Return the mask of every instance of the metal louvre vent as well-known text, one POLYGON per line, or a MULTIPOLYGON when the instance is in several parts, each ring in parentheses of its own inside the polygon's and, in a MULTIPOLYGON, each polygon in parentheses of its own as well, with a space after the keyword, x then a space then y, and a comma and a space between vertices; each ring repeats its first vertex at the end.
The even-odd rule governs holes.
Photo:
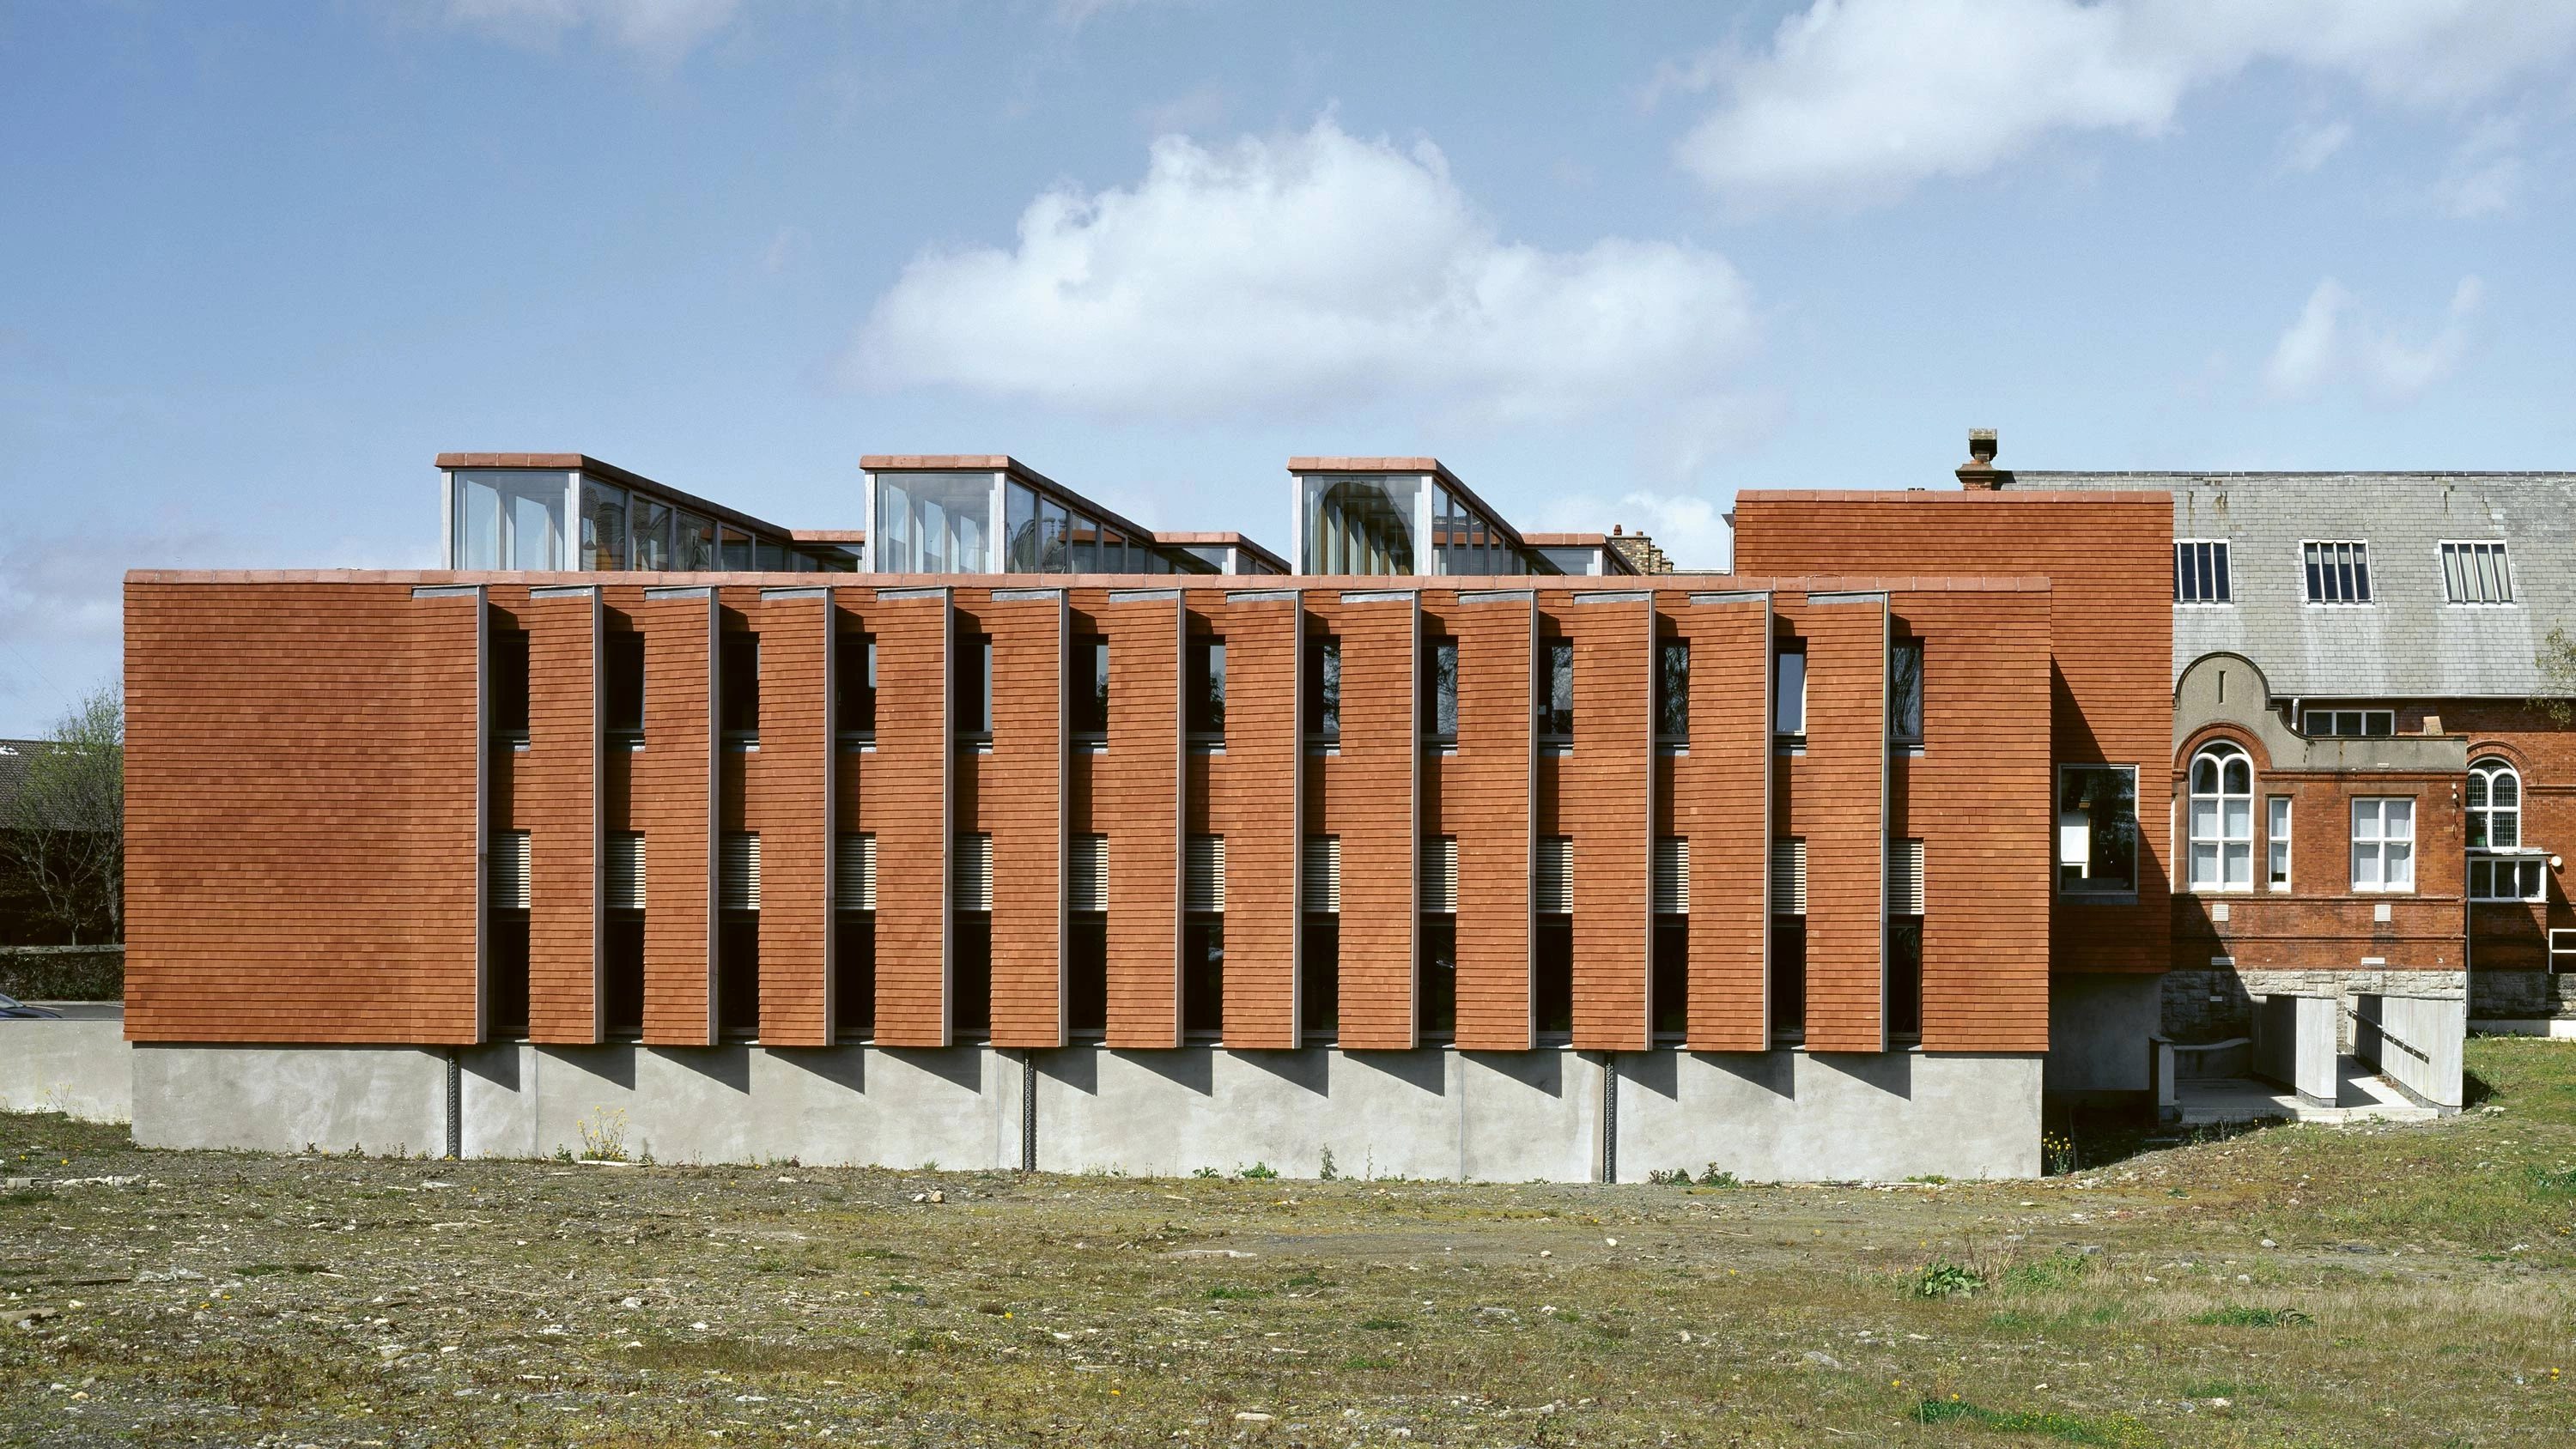
POLYGON ((1189 912, 1220 913, 1224 910, 1225 878, 1225 837, 1218 835, 1196 835, 1187 838, 1184 885, 1184 909, 1189 912))
POLYGON ((1803 838, 1774 841, 1771 857, 1770 910, 1777 915, 1804 915, 1807 911, 1807 843, 1803 838))
POLYGON ((1924 842, 1919 839, 1892 841, 1888 843, 1886 889, 1886 912, 1892 916, 1919 916, 1924 914, 1924 842))
POLYGON ((1453 836, 1423 838, 1419 874, 1419 911, 1433 913, 1454 913, 1457 909, 1458 876, 1457 871, 1457 842, 1453 836))
POLYGON ((492 834, 489 844, 489 906, 494 909, 528 909, 531 850, 530 835, 528 831, 500 831, 492 834))
POLYGON ((835 893, 837 909, 873 912, 876 908, 876 837, 871 833, 844 833, 837 837, 835 845, 835 893))
POLYGON ((760 909, 760 837, 755 831, 723 834, 719 844, 719 909, 730 911, 756 911, 760 909))
POLYGON ((955 836, 952 869, 952 909, 959 911, 990 911, 992 907, 992 843, 990 834, 967 834, 955 836))
POLYGON ((1690 873, 1689 841, 1687 837, 1666 837, 1655 840, 1653 849, 1651 891, 1654 914, 1685 915, 1689 912, 1690 873))
POLYGON ((1070 884, 1070 910, 1077 912, 1103 912, 1107 911, 1108 839, 1099 833, 1072 836, 1069 872, 1070 884))
POLYGON ((1537 847, 1534 910, 1543 914, 1571 914, 1572 842, 1569 837, 1540 838, 1537 847))
POLYGON ((607 905, 609 909, 640 910, 645 908, 646 857, 645 836, 636 832, 620 832, 607 835, 607 905))
POLYGON ((1305 838, 1302 876, 1301 909, 1307 913, 1338 913, 1340 906, 1340 842, 1337 835, 1310 835, 1305 838))

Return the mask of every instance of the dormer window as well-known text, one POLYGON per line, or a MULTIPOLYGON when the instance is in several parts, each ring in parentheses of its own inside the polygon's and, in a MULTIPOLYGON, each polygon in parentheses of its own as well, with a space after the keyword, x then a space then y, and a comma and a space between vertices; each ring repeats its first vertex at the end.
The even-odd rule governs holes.
POLYGON ((2174 603, 2190 605, 2228 604, 2232 602, 2228 540, 2178 540, 2175 544, 2175 570, 2174 603))
POLYGON ((2311 604, 2368 604, 2372 599, 2367 542, 2307 542, 2303 544, 2306 601, 2311 604))
POLYGON ((2491 542, 2442 542, 2440 548, 2447 602, 2454 604, 2508 604, 2513 601, 2505 542, 2491 542))

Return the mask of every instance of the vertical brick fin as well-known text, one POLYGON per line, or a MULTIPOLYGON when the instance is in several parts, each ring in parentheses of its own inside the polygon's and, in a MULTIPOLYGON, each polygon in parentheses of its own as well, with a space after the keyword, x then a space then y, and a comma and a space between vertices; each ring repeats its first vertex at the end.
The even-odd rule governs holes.
POLYGON ((1516 593, 1443 607, 1458 648, 1458 752, 1443 762, 1442 830, 1457 840, 1456 1044, 1461 1050, 1518 1051, 1532 1046, 1532 883, 1534 867, 1534 768, 1533 667, 1537 625, 1536 595, 1516 593))
POLYGON ((1798 761, 1809 874, 1806 1046, 1809 1051, 1879 1052, 1886 1049, 1885 993, 1886 675, 1888 608, 1884 594, 1862 601, 1825 603, 1808 597, 1798 610, 1799 633, 1807 640, 1806 756, 1798 761))
POLYGON ((718 606, 714 596, 655 598, 638 589, 628 609, 645 641, 645 748, 632 756, 632 822, 646 839, 644 1042, 655 1045, 707 1045, 714 1041, 714 875, 716 778, 715 669, 718 606))
POLYGON ((949 903, 953 805, 952 696, 949 683, 954 631, 950 598, 944 588, 877 597, 865 614, 877 642, 879 678, 876 748, 863 764, 859 828, 877 837, 876 992, 874 1040, 885 1046, 936 1047, 950 1044, 949 903))
POLYGON ((468 1043, 478 1038, 482 601, 474 594, 413 599, 408 585, 127 582, 124 589, 127 954, 125 1036, 133 1041, 468 1043))
POLYGON ((1411 1049, 1417 1041, 1416 964, 1419 826, 1416 821, 1419 761, 1419 597, 1408 592, 1399 598, 1369 602, 1336 601, 1331 607, 1340 647, 1340 754, 1326 760, 1328 833, 1340 835, 1341 865, 1338 1044, 1345 1049, 1411 1049))
POLYGON ((1560 631, 1575 644, 1573 753, 1559 760, 1559 823, 1573 851, 1572 897, 1574 936, 1573 1045, 1586 1050, 1639 1050, 1650 1046, 1651 910, 1649 887, 1652 842, 1654 622, 1651 601, 1641 597, 1632 602, 1563 602, 1554 610, 1560 631))
POLYGON ((1673 832, 1691 840, 1687 1045, 1695 1051, 1761 1051, 1769 1047, 1768 974, 1768 846, 1771 834, 1770 601, 1767 595, 1732 602, 1689 604, 1666 594, 1676 637, 1690 643, 1690 753, 1673 761, 1673 832))
POLYGON ((1074 602, 1093 618, 1109 649, 1110 688, 1107 753, 1092 759, 1091 828, 1107 837, 1108 1044, 1120 1048, 1170 1048, 1180 1042, 1180 853, 1183 743, 1180 713, 1185 612, 1180 596, 1114 601, 1109 590, 1077 590, 1074 602))
POLYGON ((1925 840, 1923 1008, 1922 1046, 1927 1050, 2046 1051, 2049 900, 2053 870, 2050 745, 2048 721, 2050 592, 1897 594, 1896 615, 1926 649, 1924 753, 1903 762, 1902 814, 1891 818, 1889 838, 1925 840))
POLYGON ((993 642, 993 753, 978 761, 979 830, 990 831, 996 856, 992 928, 991 1041, 1001 1047, 1048 1048, 1064 1044, 1065 929, 1067 905, 1065 783, 1067 703, 1064 691, 1069 649, 1067 605, 1062 595, 990 602, 979 594, 970 598, 993 642))
POLYGON ((819 589, 809 596, 745 597, 740 605, 760 636, 759 752, 746 761, 745 827, 760 835, 759 1038, 767 1046, 830 1045, 831 775, 835 752, 830 711, 832 604, 819 589))
MULTIPOLYGON (((601 745, 601 607, 596 589, 508 600, 530 634, 530 751, 514 760, 514 810, 519 826, 531 833, 530 948, 530 1039, 547 1044, 590 1044, 601 1040, 601 745)), ((493 588, 494 601, 529 590, 493 588)))
POLYGON ((1200 610, 1227 645, 1225 754, 1208 758, 1207 828, 1226 840, 1223 1039, 1230 1049, 1280 1049, 1296 1047, 1297 836, 1295 802, 1303 752, 1298 701, 1301 607, 1295 597, 1216 604, 1201 596, 1200 610))

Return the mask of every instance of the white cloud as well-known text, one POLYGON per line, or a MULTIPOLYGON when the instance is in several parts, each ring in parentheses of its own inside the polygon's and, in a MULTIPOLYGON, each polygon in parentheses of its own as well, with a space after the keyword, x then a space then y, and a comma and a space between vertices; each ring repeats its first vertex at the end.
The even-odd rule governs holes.
POLYGON ((2354 128, 2347 122, 2336 121, 2322 124, 2303 122, 2293 126, 2281 139, 2281 168, 2287 172, 2313 173, 2346 145, 2354 134, 2354 128))
POLYGON ((1614 501, 1592 494, 1567 495, 1541 506, 1540 516, 1545 522, 1531 531, 1607 532, 1616 524, 1631 534, 1647 534, 1679 569, 1720 569, 1731 560, 1731 537, 1719 502, 1696 494, 1638 490, 1619 495, 1614 501))
POLYGON ((675 61, 734 20, 741 7, 741 0, 445 0, 444 13, 448 23, 473 29, 509 43, 540 48, 554 46, 574 31, 590 30, 612 44, 662 63, 675 61))
POLYGON ((2565 60, 2576 45, 2576 6, 2520 0, 2416 0, 2354 5, 2341 0, 1897 0, 1816 0, 1781 23, 1767 52, 1717 51, 1659 73, 1651 91, 1710 87, 1721 93, 1717 107, 1677 145, 1678 160, 1724 197, 1743 205, 1851 207, 1885 202, 1930 178, 1979 176, 2061 132, 2162 133, 2188 92, 2265 62, 2346 78, 2383 101, 2420 108, 2457 107, 2565 60))
POLYGON ((2525 164, 2509 151, 2519 136, 2519 128, 2513 121, 2498 118, 2481 124, 2459 144, 2435 187, 2435 195, 2445 212, 2457 218, 2472 219, 2500 214, 2511 209, 2518 196, 2525 164))
POLYGON ((1066 187, 1039 195, 1021 216, 1015 247, 973 246, 921 255, 877 302, 851 354, 853 374, 868 387, 947 386, 1104 415, 1297 418, 1328 406, 1379 406, 1497 421, 1548 421, 1626 411, 1663 426, 1722 390, 1757 338, 1748 287, 1726 259, 1688 244, 1611 238, 1565 253, 1503 240, 1452 180, 1437 149, 1355 138, 1326 118, 1302 135, 1243 139, 1220 150, 1168 135, 1153 144, 1146 175, 1135 185, 1090 193, 1066 187))
POLYGON ((2320 281, 2302 309, 2277 342, 2265 370, 2266 387, 2278 398, 2304 399, 2345 383, 2357 384, 2381 399, 2403 402, 2417 397, 2454 374, 2473 341, 2471 323, 2484 298, 2484 284, 2472 275, 2458 283, 2439 326, 2421 342, 2410 342, 2371 315, 2341 283, 2330 276, 2320 281))

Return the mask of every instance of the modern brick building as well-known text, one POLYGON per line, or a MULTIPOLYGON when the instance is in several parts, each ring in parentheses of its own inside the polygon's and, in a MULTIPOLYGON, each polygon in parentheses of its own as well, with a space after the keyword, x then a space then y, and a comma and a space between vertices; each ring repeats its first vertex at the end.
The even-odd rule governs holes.
POLYGON ((2167 921, 2162 874, 2134 822, 2135 772, 2164 748, 2166 500, 1748 494, 1735 575, 1635 574, 1643 550, 1594 536, 1521 536, 1432 459, 1293 459, 1290 564, 1240 537, 1149 534, 1004 458, 868 458, 868 528, 802 535, 741 518, 749 560, 691 554, 640 501, 676 494, 571 454, 444 456, 452 563, 478 556, 587 568, 129 576, 131 968, 137 1132, 145 1141, 551 1154, 607 1123, 665 1160, 765 1158, 1173 1171, 1265 1161, 1284 1171, 1571 1180, 1713 1164, 1752 1179, 2035 1173, 2043 1087, 2143 1093, 2167 921), (2053 797, 2093 832, 2052 886, 2053 797), (2080 525, 2081 565, 2029 542, 2080 525))

